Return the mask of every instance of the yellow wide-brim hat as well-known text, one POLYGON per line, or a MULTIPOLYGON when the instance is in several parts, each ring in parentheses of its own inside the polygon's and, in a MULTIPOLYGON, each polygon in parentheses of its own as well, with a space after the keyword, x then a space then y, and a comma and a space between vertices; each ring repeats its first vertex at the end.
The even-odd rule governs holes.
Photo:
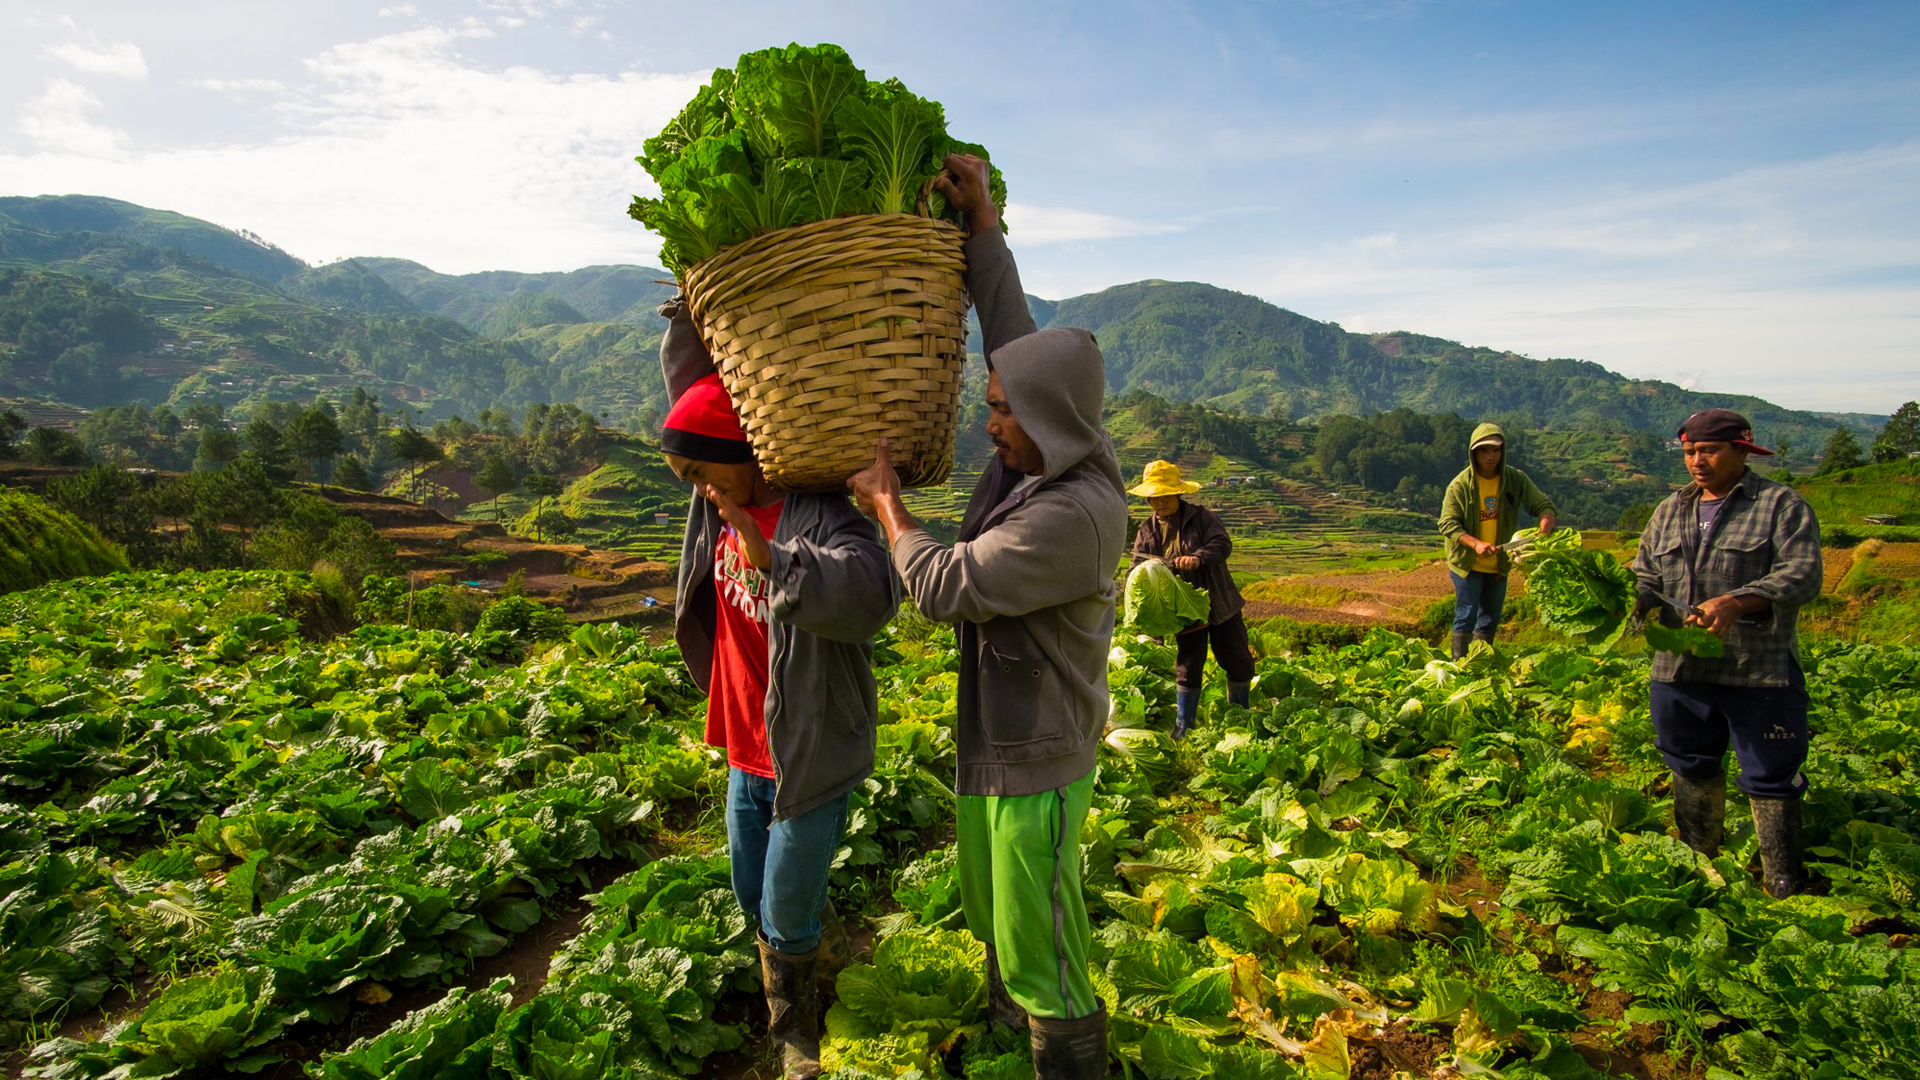
POLYGON ((1142 483, 1128 490, 1131 495, 1149 498, 1193 493, 1201 489, 1200 483, 1184 480, 1179 467, 1174 463, 1163 460, 1155 460, 1144 468, 1142 483))

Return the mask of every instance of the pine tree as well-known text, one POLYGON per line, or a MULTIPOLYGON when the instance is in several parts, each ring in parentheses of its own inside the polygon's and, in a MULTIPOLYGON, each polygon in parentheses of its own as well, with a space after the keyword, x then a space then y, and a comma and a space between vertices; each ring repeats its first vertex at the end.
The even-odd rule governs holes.
POLYGON ((488 455, 474 478, 475 485, 483 491, 492 494, 495 523, 500 520, 498 500, 500 496, 518 486, 518 481, 510 464, 502 454, 495 452, 488 455))
POLYGON ((1920 451, 1920 402, 1909 401, 1898 408, 1892 415, 1873 447, 1874 461, 1896 460, 1920 451))
POLYGON ((1822 463, 1818 471, 1819 476, 1864 464, 1860 447, 1851 430, 1843 425, 1836 429, 1825 445, 1822 463))
POLYGON ((544 535, 542 523, 546 499, 559 494, 564 489, 558 477, 545 473, 532 473, 527 476, 522 483, 523 490, 538 500, 534 520, 536 531, 536 539, 542 539, 544 535))
POLYGON ((376 483, 370 470, 357 454, 349 454, 341 463, 335 471, 333 479, 337 486, 359 491, 371 491, 376 483))

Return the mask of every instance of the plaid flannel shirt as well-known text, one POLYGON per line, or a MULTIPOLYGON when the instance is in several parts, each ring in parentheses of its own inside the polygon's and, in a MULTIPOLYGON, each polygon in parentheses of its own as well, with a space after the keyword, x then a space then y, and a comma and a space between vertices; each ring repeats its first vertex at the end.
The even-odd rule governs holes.
POLYGON ((1680 616, 1651 594, 1654 589, 1696 605, 1720 596, 1759 596, 1769 601, 1770 610, 1738 621, 1725 635, 1725 656, 1708 658, 1657 652, 1651 678, 1663 682, 1698 682, 1750 686, 1785 686, 1798 659, 1797 610, 1818 596, 1823 581, 1819 531, 1814 511, 1791 487, 1766 479, 1750 469, 1728 495, 1711 528, 1703 536, 1696 517, 1701 488, 1691 483, 1658 506, 1642 535, 1633 567, 1640 584, 1640 608, 1675 626, 1680 616))

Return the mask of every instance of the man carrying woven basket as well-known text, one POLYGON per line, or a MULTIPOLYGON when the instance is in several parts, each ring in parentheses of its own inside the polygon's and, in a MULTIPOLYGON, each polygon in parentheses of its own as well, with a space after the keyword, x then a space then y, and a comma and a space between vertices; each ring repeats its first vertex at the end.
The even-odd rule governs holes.
POLYGON ((874 527, 841 494, 778 494, 771 489, 700 338, 678 297, 660 308, 670 322, 660 350, 666 385, 674 400, 660 442, 673 471, 694 486, 679 569, 675 635, 688 669, 709 698, 706 741, 728 753, 729 779, 725 813, 733 889, 742 908, 760 923, 758 945, 773 1037, 789 1079, 819 1076, 820 1011, 817 984, 847 962, 846 935, 827 900, 831 861, 843 835, 850 792, 873 771, 878 714, 871 641, 899 605, 895 579, 874 527))
POLYGON ((1029 1027, 1036 1074, 1042 1080, 1107 1076, 1106 1013, 1088 978, 1089 929, 1080 882, 1078 836, 1090 805, 1096 752, 1108 710, 1106 671, 1116 607, 1115 573, 1125 550, 1127 515, 1120 470, 1100 421, 1105 378, 1103 358, 1091 334, 1082 329, 1036 329, 989 193, 986 162, 957 154, 936 186, 968 219, 968 285, 980 317, 989 372, 987 429, 997 453, 974 489, 954 546, 936 542, 907 511, 883 441, 875 464, 847 481, 863 511, 879 519, 893 548, 893 563, 923 615, 957 625, 959 643, 957 829, 963 911, 970 931, 987 944, 991 1016, 997 1023, 1029 1027))

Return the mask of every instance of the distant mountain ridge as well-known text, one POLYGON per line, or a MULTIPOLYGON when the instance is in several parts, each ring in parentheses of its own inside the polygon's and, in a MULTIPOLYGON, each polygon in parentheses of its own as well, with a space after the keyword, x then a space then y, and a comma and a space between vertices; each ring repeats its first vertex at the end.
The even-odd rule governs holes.
MULTIPOLYGON (((93 375, 56 371, 60 357, 28 359, 13 341, 13 364, 0 368, 0 395, 88 404, 214 397, 231 404, 363 384, 433 415, 564 399, 640 427, 655 422, 664 404, 654 356, 662 323, 653 309, 675 290, 662 269, 622 264, 543 273, 496 271, 447 276, 404 258, 364 257, 310 267, 263 240, 182 215, 95 196, 0 197, 0 266, 101 280, 123 301, 160 325, 163 341, 145 351, 96 359, 93 375), (94 390, 92 400, 77 400, 74 388, 94 390)), ((1111 390, 1145 389, 1173 401, 1198 401, 1231 411, 1294 418, 1406 408, 1506 420, 1540 428, 1646 429, 1668 434, 1686 414, 1712 404, 1742 408, 1768 440, 1784 435, 1810 450, 1839 422, 1871 430, 1881 417, 1795 411, 1752 397, 1694 393, 1669 383, 1631 379, 1580 359, 1537 360, 1409 332, 1365 336, 1211 284, 1149 280, 1056 301, 1029 298, 1037 323, 1084 326, 1095 333, 1107 358, 1111 390)), ((0 334, 0 359, 11 344, 0 334)))

